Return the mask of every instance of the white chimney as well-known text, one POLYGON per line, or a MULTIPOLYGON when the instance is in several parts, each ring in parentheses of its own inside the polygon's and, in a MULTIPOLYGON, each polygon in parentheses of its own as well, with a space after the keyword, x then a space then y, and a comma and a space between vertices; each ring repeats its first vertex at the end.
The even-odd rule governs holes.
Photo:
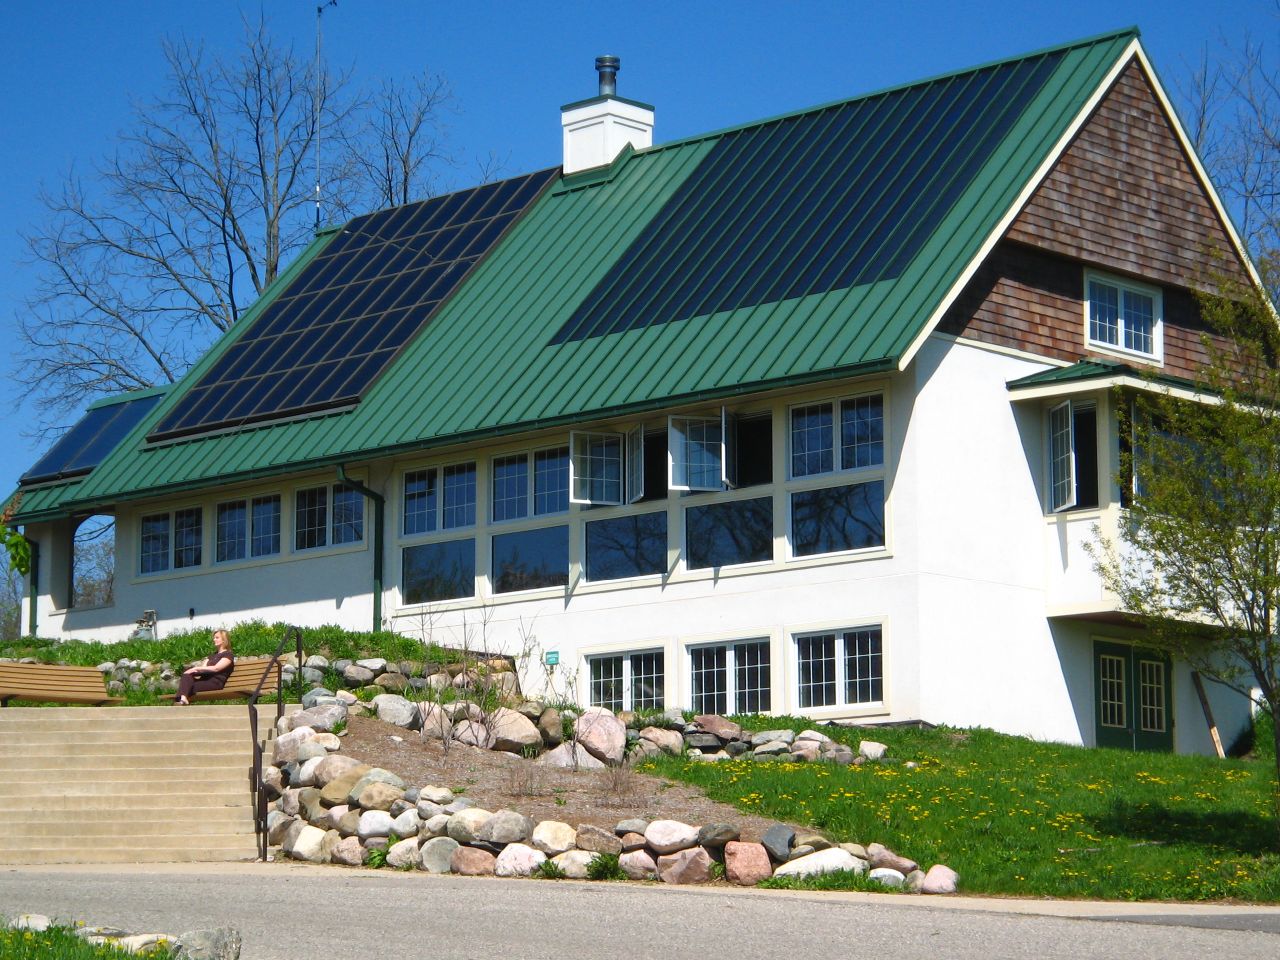
POLYGON ((628 143, 638 150, 651 146, 654 123, 654 108, 650 105, 620 98, 616 94, 616 74, 621 65, 618 57, 601 56, 595 62, 599 77, 599 95, 592 99, 569 104, 561 107, 564 148, 563 174, 567 175, 611 163, 628 143))

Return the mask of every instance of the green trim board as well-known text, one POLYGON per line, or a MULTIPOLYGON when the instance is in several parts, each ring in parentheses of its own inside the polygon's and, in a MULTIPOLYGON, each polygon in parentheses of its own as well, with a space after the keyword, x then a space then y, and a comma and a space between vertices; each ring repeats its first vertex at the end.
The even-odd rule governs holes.
MULTIPOLYGON (((620 158, 602 175, 565 180, 546 191, 475 268, 354 409, 163 444, 145 443, 145 434, 236 338, 233 330, 79 488, 73 505, 82 509, 188 489, 567 424, 894 369, 955 284, 973 262, 1132 43, 1136 33, 1125 31, 1056 48, 1053 68, 976 170, 966 178, 935 227, 893 275, 856 279, 850 285, 756 302, 726 302, 724 308, 671 323, 629 328, 579 340, 552 342, 566 323, 715 150, 725 132, 636 151, 620 158)), ((750 196, 793 206, 787 230, 818 235, 824 224, 809 180, 797 176, 766 181, 750 196)), ((667 278, 694 266, 659 255, 642 281, 661 289, 667 278)), ((726 215, 713 194, 686 194, 685 203, 707 205, 684 218, 690 225, 726 215)), ((892 183, 892 171, 878 169, 865 174, 892 183)), ((298 262, 314 257, 327 238, 320 238, 298 262)), ((838 139, 826 146, 833 151, 857 148, 838 139)), ((948 182, 946 169, 930 174, 935 183, 948 182)), ((278 285, 253 310, 279 293, 278 285)))

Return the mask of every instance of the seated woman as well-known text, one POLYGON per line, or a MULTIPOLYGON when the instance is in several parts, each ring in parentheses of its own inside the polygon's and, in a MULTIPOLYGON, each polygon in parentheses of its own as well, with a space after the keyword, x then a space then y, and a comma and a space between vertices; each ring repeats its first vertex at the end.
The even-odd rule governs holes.
POLYGON ((176 700, 177 705, 188 705, 194 694, 219 690, 224 687, 234 668, 234 656, 231 650, 228 632, 224 629, 214 630, 213 637, 215 651, 204 663, 188 668, 180 677, 176 700))

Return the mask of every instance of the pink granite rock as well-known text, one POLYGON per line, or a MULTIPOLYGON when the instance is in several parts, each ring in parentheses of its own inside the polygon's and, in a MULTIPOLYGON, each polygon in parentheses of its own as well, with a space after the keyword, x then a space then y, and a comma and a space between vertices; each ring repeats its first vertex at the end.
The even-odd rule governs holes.
POLYGON ((767 851, 762 844, 737 841, 731 841, 725 845, 725 877, 729 882, 744 886, 752 886, 772 876, 772 865, 767 851))
POLYGON ((699 726, 703 731, 713 734, 724 741, 736 740, 741 737, 742 730, 740 725, 721 716, 704 714, 695 716, 693 722, 699 726))
POLYGON ((352 866, 360 866, 364 863, 365 850, 358 837, 350 836, 339 841, 334 847, 331 854, 331 861, 336 864, 352 866))
POLYGON ((690 849, 684 849, 672 854, 660 856, 657 861, 658 874, 663 882, 674 884, 696 884, 705 883, 710 880, 710 871, 713 861, 705 849, 698 847, 690 849))
POLYGON ((649 880, 656 879, 658 875, 657 865, 647 851, 640 849, 624 852, 619 858, 619 865, 628 878, 634 880, 649 880))
POLYGON ((639 732, 640 739, 653 744, 662 752, 672 755, 678 755, 682 753, 684 748, 684 740, 682 734, 678 731, 654 727, 646 727, 639 732))
POLYGON ((474 847, 460 846, 451 855, 450 866, 452 873, 469 876, 494 875, 496 859, 492 853, 474 847))
POLYGON ((920 866, 914 861, 899 855, 890 849, 879 843, 872 843, 867 848, 871 868, 887 868, 896 870, 906 876, 920 866))
POLYGON ((921 894, 952 894, 957 891, 959 876, 954 870, 942 864, 937 864, 929 868, 920 887, 921 894))
POLYGON ((623 758, 626 744, 626 727, 610 710, 599 707, 587 707, 575 721, 575 732, 578 743, 590 754, 606 764, 619 764, 623 758))

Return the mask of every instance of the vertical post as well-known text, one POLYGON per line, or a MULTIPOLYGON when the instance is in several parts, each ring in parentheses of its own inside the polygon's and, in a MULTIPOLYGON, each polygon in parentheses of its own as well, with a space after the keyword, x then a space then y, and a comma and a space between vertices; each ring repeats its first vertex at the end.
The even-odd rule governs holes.
POLYGON ((36 636, 38 629, 38 603, 39 593, 38 589, 39 573, 40 545, 38 541, 27 539, 30 550, 30 559, 28 575, 28 630, 30 636, 36 636))

